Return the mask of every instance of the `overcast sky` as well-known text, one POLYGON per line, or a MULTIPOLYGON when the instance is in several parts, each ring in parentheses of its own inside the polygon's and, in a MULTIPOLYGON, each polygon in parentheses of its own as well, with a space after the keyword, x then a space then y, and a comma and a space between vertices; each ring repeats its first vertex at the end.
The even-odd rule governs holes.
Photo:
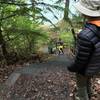
MULTIPOLYGON (((56 23, 63 18, 63 12, 59 11, 54 11, 56 16, 58 17, 58 20, 54 17, 52 13, 48 12, 50 13, 45 13, 45 16, 49 18, 47 19, 49 19, 54 23, 56 23)), ((71 12, 75 14, 75 8, 73 6, 73 2, 74 4, 73 0, 70 0, 70 8, 71 12)), ((58 1, 56 0, 42 0, 47 3, 51 4, 55 3, 52 1, 58 1)), ((64 4, 61 5, 64 7, 64 4)), ((45 23, 50 24, 48 22, 45 23)))

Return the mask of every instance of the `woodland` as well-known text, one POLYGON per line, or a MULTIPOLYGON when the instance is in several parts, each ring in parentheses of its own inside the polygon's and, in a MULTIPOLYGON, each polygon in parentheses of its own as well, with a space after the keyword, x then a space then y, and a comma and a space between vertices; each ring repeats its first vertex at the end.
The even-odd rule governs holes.
MULTIPOLYGON (((76 18, 78 20, 79 20, 79 16, 76 16, 70 12, 69 5, 69 1, 63 2, 63 0, 59 0, 54 2, 54 4, 45 3, 43 0, 0 0, 0 62, 1 64, 5 63, 9 64, 14 63, 21 59, 28 59, 31 55, 32 53, 36 53, 40 46, 42 47, 44 45, 48 45, 50 39, 58 38, 59 37, 63 38, 67 46, 73 46, 73 42, 75 39, 75 31, 74 27, 76 27, 77 27, 77 24, 75 25, 76 18), (48 19, 46 15, 45 17, 45 13, 52 13, 53 15, 58 21, 57 23, 53 23, 49 17, 48 19), (63 13, 63 17, 60 21, 56 15, 56 13, 54 13, 58 11, 60 11, 63 13), (50 25, 49 26, 44 24, 46 22, 50 23, 50 25), (69 18, 69 12, 72 17, 72 19, 69 18), (58 35, 59 33, 64 33, 59 35, 58 35), (60 5, 65 5, 63 6, 60 5), (67 39, 70 38, 69 40, 67 39)), ((79 28, 81 26, 79 25, 78 25, 79 28)))
MULTIPOLYGON (((73 3, 74 3, 78 0, 50 0, 50 3, 49 0, 0 0, 0 83, 2 83, 6 81, 11 74, 16 68, 21 67, 25 64, 28 65, 32 64, 38 59, 40 64, 43 61, 47 61, 47 58, 51 57, 53 55, 48 54, 47 49, 49 44, 51 40, 55 42, 57 39, 61 38, 64 42, 65 52, 67 51, 68 55, 72 57, 73 55, 74 57, 75 44, 76 46, 77 33, 81 30, 83 26, 82 26, 85 20, 80 14, 76 11, 73 12, 71 8, 73 3), (63 17, 59 19, 58 14, 59 16, 59 13, 63 15, 63 17), (52 18, 45 15, 50 14, 54 17, 52 18), (55 23, 53 20, 54 18, 56 21, 55 23)), ((100 79, 98 78, 94 81, 93 81, 95 90, 93 100, 98 100, 100 99, 95 99, 99 93, 99 98, 100 96, 100 79)), ((63 76, 63 81, 64 83, 66 79, 71 83, 72 87, 75 87, 75 82, 73 77, 73 75, 71 79, 68 78, 69 76, 62 72, 63 76)), ((51 80, 59 73, 58 71, 55 75, 52 71, 45 74, 51 79, 47 81, 48 87, 51 80)), ((37 88, 39 88, 37 85, 41 80, 41 78, 37 78, 36 76, 37 80, 37 84, 36 84, 37 87, 35 92, 38 92, 37 88)), ((28 100, 44 100, 46 99, 27 99, 28 100)), ((51 99, 50 100, 65 100, 67 99, 51 99)), ((24 84, 24 79, 22 77, 22 84, 24 84)), ((56 83, 58 82, 60 85, 59 79, 61 78, 58 78, 56 83)), ((73 94, 73 90, 70 95, 72 98, 73 94)), ((55 87, 57 88, 60 86, 56 87, 56 84, 55 87)), ((40 90, 43 92, 41 88, 40 90)), ((12 100, 14 99, 10 99, 8 100, 12 100)), ((46 79, 43 80, 46 81, 46 79)), ((49 100, 49 99, 47 99, 45 100, 49 100)), ((7 100, 9 99, 4 99, 7 100)))

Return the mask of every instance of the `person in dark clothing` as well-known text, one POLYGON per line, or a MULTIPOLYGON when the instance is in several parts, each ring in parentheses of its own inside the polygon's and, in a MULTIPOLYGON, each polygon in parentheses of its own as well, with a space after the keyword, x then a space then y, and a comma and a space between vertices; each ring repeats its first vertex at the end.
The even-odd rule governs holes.
POLYGON ((100 73, 100 0, 79 0, 75 5, 75 6, 78 10, 78 11, 82 13, 83 15, 87 20, 87 21, 84 26, 84 27, 80 33, 78 34, 77 41, 76 51, 74 60, 72 64, 68 68, 68 69, 70 72, 74 72, 76 73, 77 85, 77 96, 76 100, 90 100, 91 96, 91 91, 90 87, 91 85, 91 81, 90 81, 93 76, 96 75, 100 73))
POLYGON ((49 54, 53 54, 55 52, 53 51, 54 43, 53 41, 52 38, 48 44, 48 50, 49 54))

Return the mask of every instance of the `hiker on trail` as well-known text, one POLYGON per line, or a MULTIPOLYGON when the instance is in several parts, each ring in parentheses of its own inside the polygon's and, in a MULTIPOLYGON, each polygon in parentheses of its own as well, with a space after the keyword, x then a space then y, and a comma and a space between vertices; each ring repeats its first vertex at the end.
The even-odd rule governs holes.
POLYGON ((49 54, 53 54, 54 52, 53 47, 54 49, 54 44, 53 40, 50 40, 49 44, 48 42, 48 50, 49 54))
POLYGON ((56 43, 56 47, 58 50, 59 55, 60 54, 64 54, 63 48, 63 44, 64 44, 62 40, 61 39, 60 37, 59 39, 56 43))
POLYGON ((75 57, 74 61, 72 65, 68 67, 68 69, 70 72, 74 72, 76 73, 77 85, 77 96, 76 100, 90 100, 91 96, 91 87, 90 89, 91 83, 91 78, 94 76, 99 74, 100 72, 100 0, 78 0, 80 1, 76 2, 75 6, 78 10, 78 11, 82 13, 83 17, 84 17, 88 20, 87 21, 84 26, 84 27, 80 33, 78 35, 77 40, 77 44, 75 57))

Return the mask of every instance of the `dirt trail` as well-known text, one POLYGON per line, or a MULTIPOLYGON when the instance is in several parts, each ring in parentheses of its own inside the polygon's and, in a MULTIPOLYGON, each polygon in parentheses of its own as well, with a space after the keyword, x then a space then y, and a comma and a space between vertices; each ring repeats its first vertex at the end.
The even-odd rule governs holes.
POLYGON ((63 55, 59 55, 61 56, 56 56, 52 58, 54 59, 47 61, 49 62, 37 63, 33 64, 29 66, 24 67, 16 70, 12 73, 7 81, 2 86, 0 96, 1 97, 0 100, 71 100, 70 96, 69 95, 69 84, 68 86, 69 79, 69 75, 67 69, 68 64, 69 66, 70 61, 67 56, 63 55))

